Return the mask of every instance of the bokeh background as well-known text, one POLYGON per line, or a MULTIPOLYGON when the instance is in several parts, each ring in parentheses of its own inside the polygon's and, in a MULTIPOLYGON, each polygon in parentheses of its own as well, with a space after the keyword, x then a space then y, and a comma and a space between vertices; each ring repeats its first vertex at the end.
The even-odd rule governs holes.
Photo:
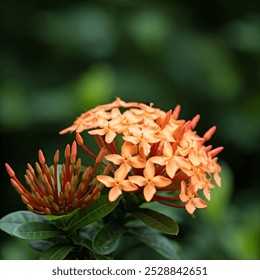
MULTIPOLYGON (((220 158, 223 168, 223 188, 212 191, 212 201, 207 209, 198 210, 195 220, 183 211, 169 209, 159 206, 159 210, 173 216, 180 224, 180 233, 175 239, 182 259, 260 259, 260 186, 259 182, 260 134, 260 14, 258 1, 252 0, 243 1, 219 0, 213 2, 204 0, 148 1, 131 0, 55 1, 9 0, 0 2, 0 132, 1 136, 0 181, 0 217, 13 211, 26 209, 9 183, 8 177, 3 167, 4 162, 8 162, 17 171, 17 175, 22 178, 27 162, 36 162, 38 148, 43 149, 49 161, 57 148, 62 149, 73 140, 73 135, 60 136, 58 132, 71 124, 78 115, 96 105, 113 101, 117 96, 126 101, 152 102, 163 110, 173 109, 178 103, 182 105, 181 118, 190 119, 199 112, 202 116, 196 131, 201 135, 214 124, 219 128, 211 142, 214 146, 225 146, 220 158)), ((38 256, 25 243, 0 232, 0 259, 32 259, 38 256)), ((141 258, 134 254, 131 258, 141 258)))

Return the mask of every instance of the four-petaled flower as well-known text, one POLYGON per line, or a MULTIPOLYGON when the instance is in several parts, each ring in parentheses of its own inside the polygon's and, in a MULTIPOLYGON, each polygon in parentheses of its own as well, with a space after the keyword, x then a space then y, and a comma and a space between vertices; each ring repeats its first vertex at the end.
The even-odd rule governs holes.
POLYGON ((181 201, 185 203, 185 207, 189 214, 193 214, 197 207, 198 208, 203 208, 207 207, 207 206, 206 202, 199 197, 196 193, 196 189, 194 185, 190 185, 189 188, 185 182, 186 181, 182 181, 181 184, 181 190, 179 196, 181 201))
POLYGON ((191 162, 187 159, 180 155, 177 149, 177 147, 176 142, 172 144, 168 141, 166 140, 164 144, 163 152, 163 156, 155 156, 150 159, 153 163, 156 163, 160 165, 165 165, 166 167, 166 171, 169 177, 172 178, 174 177, 178 169, 181 169, 183 172, 188 171, 191 169, 191 162))
POLYGON ((111 188, 109 192, 108 197, 111 202, 116 200, 122 193, 122 190, 128 192, 130 192, 138 190, 138 187, 132 183, 128 180, 125 180, 126 177, 130 169, 128 165, 124 162, 114 173, 114 178, 106 175, 99 175, 97 176, 97 180, 104 184, 106 187, 111 188))
POLYGON ((120 164, 127 163, 131 168, 131 166, 135 168, 144 168, 146 163, 146 161, 139 156, 141 155, 136 155, 137 153, 137 147, 131 143, 126 141, 122 146, 121 149, 121 155, 116 154, 112 154, 105 156, 105 159, 117 165, 122 165, 120 164))
POLYGON ((171 184, 172 183, 171 179, 165 177, 161 175, 155 175, 155 167, 153 163, 149 160, 148 160, 145 167, 143 171, 143 172, 144 177, 139 175, 129 176, 129 181, 141 187, 144 187, 143 192, 144 197, 147 202, 151 201, 153 197, 156 192, 156 188, 165 187, 171 184))

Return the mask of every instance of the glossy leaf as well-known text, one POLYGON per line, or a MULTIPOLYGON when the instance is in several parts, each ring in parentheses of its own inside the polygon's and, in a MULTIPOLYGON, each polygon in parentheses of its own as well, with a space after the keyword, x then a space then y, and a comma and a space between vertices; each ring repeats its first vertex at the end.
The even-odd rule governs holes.
POLYGON ((83 215, 83 216, 76 221, 71 225, 70 231, 72 232, 77 230, 85 226, 101 219, 110 213, 117 205, 119 201, 119 200, 114 201, 116 202, 110 202, 105 194, 104 196, 102 196, 91 205, 87 208, 87 210, 83 215))
POLYGON ((52 246, 54 245, 54 243, 48 240, 31 240, 27 242, 29 243, 27 244, 31 245, 29 246, 36 250, 42 252, 46 250, 52 246))
POLYGON ((120 239, 124 231, 122 227, 117 224, 113 222, 109 222, 111 223, 106 224, 96 235, 93 241, 92 245, 94 249, 98 254, 105 255, 109 254, 116 250, 119 245, 120 239))
POLYGON ((172 242, 167 238, 161 234, 149 228, 143 227, 139 227, 141 228, 137 228, 129 230, 130 233, 135 236, 136 239, 150 247, 162 256, 168 259, 178 259, 178 256, 175 248, 172 242))
POLYGON ((90 239, 82 238, 78 233, 76 236, 75 234, 72 238, 72 240, 75 245, 79 245, 84 247, 88 249, 93 252, 94 252, 93 248, 92 247, 92 241, 90 239))
POLYGON ((4 216, 0 221, 0 229, 6 232, 7 233, 12 235, 17 226, 29 222, 42 222, 40 223, 48 222, 44 216, 40 216, 29 211, 17 211, 4 216))
POLYGON ((97 233, 100 229, 101 227, 100 223, 96 222, 93 223, 88 225, 84 227, 79 230, 79 234, 78 235, 83 239, 87 239, 92 241, 97 233))
POLYGON ((174 235, 178 234, 179 229, 178 225, 174 220, 167 216, 158 212, 151 210, 152 209, 139 208, 138 210, 133 212, 133 216, 134 215, 146 224, 151 227, 163 233, 174 235))
POLYGON ((55 245, 49 248, 41 254, 40 253, 39 259, 42 260, 63 260, 74 248, 75 247, 64 244, 55 244, 55 245))
POLYGON ((62 230, 66 231, 68 230, 70 226, 73 221, 73 220, 77 220, 77 216, 79 211, 79 209, 76 209, 76 210, 66 215, 54 216, 56 215, 48 215, 46 216, 48 220, 52 221, 57 227, 62 229, 62 230))
POLYGON ((29 223, 24 223, 16 227, 14 231, 13 230, 13 235, 23 239, 29 239, 34 240, 45 239, 55 237, 59 237, 64 235, 64 233, 58 230, 54 225, 37 222, 27 222, 29 223))

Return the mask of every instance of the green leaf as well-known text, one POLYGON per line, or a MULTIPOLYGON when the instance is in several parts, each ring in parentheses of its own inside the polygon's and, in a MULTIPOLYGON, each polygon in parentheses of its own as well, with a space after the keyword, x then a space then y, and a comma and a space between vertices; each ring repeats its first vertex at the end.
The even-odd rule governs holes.
POLYGON ((64 233, 58 230, 55 226, 55 225, 37 222, 27 222, 29 223, 24 223, 17 226, 13 232, 13 235, 20 238, 25 239, 37 240, 41 239, 45 239, 49 238, 56 237, 64 236, 64 233))
POLYGON ((85 210, 87 211, 80 214, 84 215, 76 221, 71 225, 70 230, 72 232, 77 230, 85 226, 101 219, 110 213, 117 205, 119 201, 119 200, 114 201, 116 202, 110 202, 107 197, 106 195, 103 195, 85 210))
POLYGON ((123 233, 124 233, 124 229, 120 226, 114 222, 110 222, 107 224, 98 232, 93 240, 92 246, 97 253, 101 255, 106 255, 111 253, 117 249, 119 245, 120 239, 123 233))
POLYGON ((96 254, 94 254, 94 255, 97 261, 98 260, 112 260, 113 258, 111 256, 107 256, 96 254))
POLYGON ((44 222, 48 222, 46 218, 43 216, 38 215, 33 213, 29 211, 17 211, 4 216, 0 221, 0 229, 6 232, 7 233, 12 235, 17 226, 18 226, 24 223, 31 222, 39 222, 43 223, 44 222))
POLYGON ((155 229, 163 233, 174 235, 178 234, 179 229, 178 225, 174 220, 167 216, 158 212, 154 211, 150 209, 143 208, 139 208, 138 210, 133 212, 132 214, 138 218, 146 224, 154 229, 155 229))
POLYGON ((99 222, 95 222, 93 223, 88 225, 80 229, 78 235, 79 236, 83 239, 87 239, 92 241, 99 230, 100 230, 101 226, 99 222))
POLYGON ((92 241, 88 239, 86 239, 82 237, 77 233, 72 236, 72 240, 75 245, 79 246, 79 245, 84 247, 88 249, 94 253, 94 251, 92 247, 92 241))
POLYGON ((50 247, 54 245, 54 243, 48 240, 31 240, 27 242, 29 243, 27 244, 31 245, 29 246, 36 250, 42 252, 46 250, 50 247))
POLYGON ((42 260, 63 260, 74 248, 75 247, 63 244, 56 244, 51 247, 47 249, 47 250, 40 254, 39 259, 42 260))
POLYGON ((172 242, 167 238, 159 233, 149 228, 143 227, 139 227, 141 228, 130 229, 129 232, 133 235, 134 235, 136 239, 140 241, 153 249, 157 252, 162 256, 168 259, 179 259, 173 242, 172 242))
POLYGON ((61 230, 67 231, 70 227, 70 226, 73 221, 73 220, 77 220, 77 216, 79 211, 79 209, 77 209, 72 212, 66 215, 62 215, 58 216, 54 215, 47 215, 46 218, 54 223, 57 227, 63 229, 61 230))

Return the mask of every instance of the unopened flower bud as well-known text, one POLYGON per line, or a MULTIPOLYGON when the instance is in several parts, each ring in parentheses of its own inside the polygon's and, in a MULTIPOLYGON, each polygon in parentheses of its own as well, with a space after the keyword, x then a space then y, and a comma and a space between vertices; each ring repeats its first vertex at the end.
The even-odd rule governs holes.
POLYGON ((22 189, 15 180, 11 178, 10 181, 12 185, 15 189, 20 195, 24 194, 24 191, 22 189))
POLYGON ((83 139, 79 133, 76 133, 76 140, 79 146, 82 146, 84 143, 83 139))
POLYGON ((213 135, 215 132, 217 127, 215 126, 211 127, 203 136, 204 140, 206 141, 210 140, 213 135))
POLYGON ((60 153, 58 149, 55 153, 54 158, 54 163, 57 164, 58 164, 59 160, 59 155, 60 153))
POLYGON ((64 154, 65 158, 69 158, 70 156, 70 146, 68 143, 67 146, 66 146, 64 154))
POLYGON ((9 164, 5 163, 5 167, 8 173, 8 174, 11 178, 14 177, 15 177, 15 173, 12 168, 11 168, 9 164))
POLYGON ((101 163, 103 159, 107 152, 106 148, 104 147, 102 147, 96 159, 96 163, 101 163))
POLYGON ((45 158, 43 153, 40 149, 38 152, 39 162, 42 164, 46 163, 45 162, 45 158))
POLYGON ((21 198, 24 204, 29 204, 29 200, 23 195, 21 195, 21 198))

